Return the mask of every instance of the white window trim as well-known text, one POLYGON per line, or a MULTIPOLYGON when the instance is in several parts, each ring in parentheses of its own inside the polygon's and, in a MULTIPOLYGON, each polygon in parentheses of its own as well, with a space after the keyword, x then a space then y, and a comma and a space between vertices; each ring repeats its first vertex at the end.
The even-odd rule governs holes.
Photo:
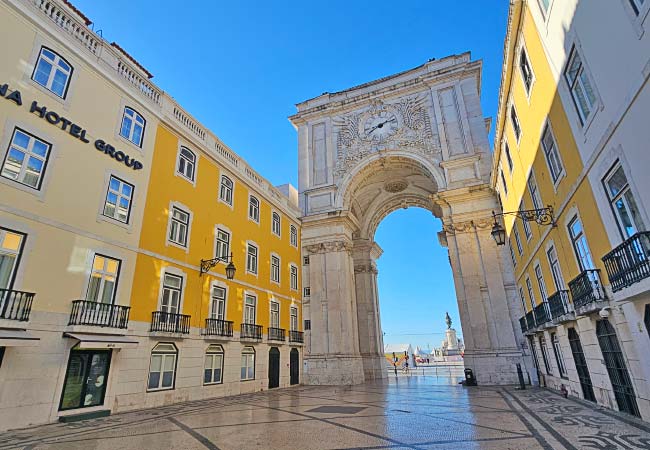
MULTIPOLYGON (((584 223, 585 223, 582 219, 578 208, 574 205, 565 212, 564 215, 563 225, 567 240, 570 248, 570 252, 573 256, 576 268, 581 274, 581 263, 578 258, 574 245, 574 242, 570 232, 569 225, 576 219, 580 221, 585 239, 586 240, 592 264, 597 268, 597 262, 594 258, 592 251, 592 245, 589 241, 584 223)), ((567 287, 569 282, 565 280, 567 287)), ((558 246, 556 246, 555 248, 557 253, 558 246)), ((558 256, 558 262, 560 259, 558 254, 558 256)))
POLYGON ((290 289, 293 291, 299 291, 300 285, 300 276, 298 271, 298 267, 294 262, 290 262, 289 265, 290 270, 289 279, 290 289), (296 272, 296 287, 291 286, 291 268, 295 268, 296 272))
POLYGON ((536 299, 535 300, 534 286, 528 274, 526 274, 525 277, 525 290, 528 294, 530 303, 532 307, 531 311, 532 310, 537 306, 536 299), (528 288, 530 284, 530 289, 528 289, 528 288))
POLYGON ((183 250, 189 254, 191 233, 193 217, 193 213, 190 208, 183 204, 179 202, 175 201, 170 201, 169 206, 168 218, 165 239, 165 246, 171 246, 176 247, 183 250), (178 208, 189 215, 188 221, 186 246, 183 246, 177 243, 170 240, 169 235, 170 230, 172 221, 172 212, 174 207, 178 208))
POLYGON ((245 304, 246 296, 251 296, 255 298, 255 311, 254 324, 258 324, 259 302, 259 297, 256 292, 251 290, 245 289, 244 294, 242 300, 242 313, 241 324, 247 323, 245 321, 245 304))
POLYGON ((260 225, 261 207, 261 202, 260 197, 249 192, 248 200, 247 215, 249 221, 254 223, 258 225, 259 226, 260 225), (257 220, 256 220, 250 216, 250 206, 251 198, 254 197, 258 202, 258 207, 257 220))
POLYGON ((516 226, 516 222, 514 223, 513 224, 513 229, 512 233, 514 238, 517 251, 520 257, 522 257, 524 252, 524 249, 520 238, 520 234, 516 226))
MULTIPOLYGON (((521 283, 518 286, 518 290, 517 294, 522 305, 523 309, 523 313, 525 314, 530 311, 528 311, 526 305, 527 301, 525 293, 526 291, 521 283)), ((534 311, 531 308, 530 312, 534 311)), ((527 303, 530 304, 530 302, 527 303)))
POLYGON ((549 297, 553 293, 549 294, 548 287, 544 277, 544 273, 541 266, 540 260, 536 258, 533 263, 533 271, 538 289, 540 291, 540 295, 543 302, 547 302, 549 297), (539 267, 541 276, 541 281, 543 284, 545 291, 546 292, 542 292, 537 275, 536 268, 539 267))
MULTIPOLYGON (((527 50, 523 36, 521 36, 517 51, 516 53, 517 57, 517 61, 516 61, 521 82, 523 88, 526 96, 527 102, 530 106, 530 101, 532 94, 533 89, 535 85, 536 79, 535 73, 532 67, 532 64, 530 58, 530 54, 527 50), (531 72, 532 77, 530 87, 527 91, 524 82, 524 75, 521 69, 520 60, 522 52, 525 53, 529 68, 531 72)), ((550 5, 549 10, 550 12, 550 5)), ((521 121, 520 124, 521 127, 521 121)))
MULTIPOLYGON (((544 159, 546 163, 546 167, 548 171, 548 175, 554 190, 554 193, 557 193, 560 183, 567 175, 566 169, 553 127, 548 115, 542 123, 539 135, 539 148, 543 154, 544 159), (562 168, 556 180, 553 181, 551 165, 543 145, 543 138, 546 127, 549 129, 554 143, 559 162, 562 168)), ((539 184, 538 189, 539 191, 539 184)))
POLYGON ((538 5, 539 11, 545 25, 547 25, 549 21, 549 17, 550 17, 552 13, 552 9, 554 4, 554 0, 549 0, 549 4, 548 9, 544 12, 538 0, 538 5))
MULTIPOLYGON (((155 342, 149 353, 150 358, 150 362, 147 373, 146 392, 153 392, 173 390, 176 388, 175 384, 178 373, 178 360, 180 352, 178 348, 174 343, 161 341, 162 342, 155 342), (166 387, 150 388, 148 387, 150 374, 151 374, 151 366, 152 356, 156 354, 159 355, 175 355, 174 360, 174 373, 172 385, 170 387, 166 387), (166 353, 158 352, 154 353, 154 348, 159 344, 173 344, 177 352, 173 353, 166 353)), ((164 365, 164 357, 161 362, 160 383, 158 384, 162 384, 162 376, 164 365)))
POLYGON ((299 331, 300 326, 300 318, 299 309, 298 305, 293 302, 292 302, 289 309, 289 331, 299 331), (292 310, 296 310, 296 327, 292 328, 291 318, 291 314, 292 310))
POLYGON ((204 352, 203 369, 201 373, 201 381, 203 386, 220 385, 224 383, 225 357, 225 351, 222 344, 211 344, 206 347, 204 352), (221 356, 221 366, 220 381, 216 382, 205 382, 205 361, 208 355, 218 355, 219 353, 221 356), (214 346, 222 347, 220 352, 217 352, 214 351, 210 352, 207 350, 214 346))
MULTIPOLYGON (((80 294, 79 299, 83 299, 87 298, 88 289, 90 281, 94 256, 98 254, 120 261, 120 268, 119 279, 121 279, 125 265, 130 262, 129 255, 125 253, 118 247, 92 247, 87 250, 84 267, 83 280, 83 284, 80 290, 80 294)), ((121 287, 121 283, 118 283, 114 298, 114 304, 117 304, 118 292, 121 287)), ((130 295, 126 295, 125 296, 125 303, 118 303, 129 307, 130 301, 130 295)), ((27 255, 23 254, 19 266, 23 264, 23 258, 27 255)), ((26 233, 23 231, 14 228, 14 231, 26 233)), ((27 253, 27 244, 22 252, 27 253)), ((28 237, 32 234, 28 234, 26 238, 26 242, 29 243, 28 237)), ((11 228, 11 226, 7 227, 4 223, 2 224, 6 228, 11 228)), ((128 294, 130 288, 127 288, 127 294, 128 294)))
POLYGON ((141 217, 136 218, 136 211, 137 201, 139 194, 138 186, 135 181, 130 175, 123 172, 110 169, 104 171, 104 181, 97 213, 96 222, 105 222, 124 228, 129 233, 133 233, 133 227, 135 222, 139 221, 141 217), (115 176, 127 182, 133 186, 133 194, 131 200, 130 212, 129 217, 129 222, 125 223, 103 214, 107 194, 111 176, 115 176))
POLYGON ((251 378, 243 378, 239 377, 241 382, 246 381, 254 381, 256 378, 257 372, 256 368, 257 360, 257 352, 253 346, 248 345, 241 348, 243 349, 240 352, 240 375, 241 373, 241 356, 245 354, 252 354, 253 356, 253 377, 251 378), (254 351, 250 352, 245 352, 243 351, 247 348, 250 348, 254 351))
POLYGON ((89 261, 86 272, 87 273, 84 293, 81 299, 90 301, 88 299, 91 278, 94 270, 93 265, 95 257, 99 256, 103 258, 118 261, 118 270, 115 279, 115 284, 111 305, 121 305, 118 301, 118 290, 120 286, 119 282, 121 277, 124 261, 121 257, 116 257, 111 253, 107 253, 100 251, 89 251, 89 261))
POLYGON ((573 106, 573 113, 567 115, 572 117, 578 130, 582 130, 583 135, 585 137, 598 112, 605 107, 601 98, 592 73, 584 57, 585 53, 577 36, 574 32, 569 32, 565 38, 565 44, 566 60, 562 68, 560 73, 562 80, 560 86, 565 89, 569 99, 573 106), (578 106, 575 103, 571 89, 566 78, 566 70, 570 61, 571 52, 574 48, 580 56, 581 61, 585 72, 592 85, 595 101, 592 107, 590 114, 583 123, 580 114, 577 110, 578 106))
POLYGON ((196 184, 198 176, 198 167, 200 158, 198 152, 192 149, 189 145, 185 145, 179 142, 175 164, 174 169, 174 175, 182 179, 196 187, 196 184), (191 152, 195 155, 194 170, 194 175, 193 179, 189 179, 183 174, 179 172, 179 163, 181 156, 181 149, 184 148, 191 152))
POLYGON ((218 180, 217 193, 217 201, 229 207, 232 211, 234 209, 236 182, 235 178, 230 174, 224 171, 220 171, 218 180), (227 203, 226 201, 221 198, 221 190, 222 180, 224 176, 230 179, 232 183, 231 204, 227 203))
POLYGON ((282 232, 282 216, 277 210, 273 209, 272 208, 271 219, 271 234, 279 238, 281 238, 282 232), (275 232, 274 227, 274 223, 273 218, 276 213, 279 219, 279 232, 277 233, 275 232))
POLYGON ((271 310, 272 304, 277 304, 278 308, 278 321, 277 328, 281 328, 281 305, 280 303, 275 297, 271 296, 269 300, 269 327, 272 327, 271 319, 271 315, 272 309, 271 310))
POLYGON ((139 111, 146 110, 138 104, 133 102, 123 102, 120 112, 118 121, 117 132, 117 136, 122 142, 126 142, 133 148, 137 148, 142 152, 145 145, 145 139, 147 132, 149 121, 146 116, 139 111), (124 116, 127 108, 132 110, 136 114, 140 115, 144 119, 144 124, 142 132, 141 141, 139 145, 135 143, 121 134, 121 129, 124 116), (135 105, 137 106, 130 106, 135 105))
POLYGON ((229 234, 229 243, 228 254, 233 253, 232 246, 233 233, 228 227, 222 224, 217 224, 214 228, 213 241, 213 245, 212 252, 215 258, 220 255, 216 254, 217 243, 218 239, 218 230, 221 229, 229 234))
POLYGON ((76 62, 72 62, 75 53, 62 51, 55 46, 53 41, 46 41, 39 35, 37 35, 34 42, 34 46, 29 60, 31 63, 25 65, 24 79, 30 86, 34 87, 46 95, 50 98, 55 100, 62 105, 67 112, 69 109, 72 95, 74 91, 73 87, 77 82, 79 70, 79 64, 76 62), (35 73, 41 50, 44 46, 60 56, 65 54, 64 60, 71 66, 72 70, 68 82, 65 97, 61 97, 35 81, 31 76, 35 73))
POLYGON ((517 108, 514 103, 511 99, 508 103, 507 112, 508 122, 512 131, 512 135, 514 136, 518 149, 524 132, 523 128, 521 126, 521 122, 519 119, 517 108), (514 109, 518 124, 519 124, 519 129, 520 131, 519 136, 517 136, 512 119, 511 112, 512 109, 514 109))
MULTIPOLYGON (((512 158, 512 153, 510 150, 510 144, 509 146, 508 141, 505 137, 502 141, 502 145, 501 146, 502 150, 503 158, 505 161, 505 165, 508 167, 511 180, 512 182, 514 171, 515 173, 515 166, 514 161, 512 158), (512 167, 510 167, 510 165, 508 161, 508 154, 510 154, 510 159, 512 162, 512 167), (506 151, 506 146, 509 150, 510 151, 506 151)), ((503 166, 502 162, 499 166, 503 166)))
MULTIPOLYGON (((270 282, 279 286, 281 285, 282 275, 281 276, 282 260, 280 256, 280 255, 274 252, 271 252, 270 257, 269 263, 270 275, 270 282), (277 281, 273 280, 272 258, 277 256, 278 260, 278 279, 277 281)), ((259 254, 258 256, 258 273, 259 271, 259 254)), ((258 255, 259 253, 259 248, 258 250, 258 255)))
POLYGON ((177 314, 183 314, 184 298, 187 286, 187 275, 184 271, 173 266, 164 266, 160 269, 159 278, 159 289, 157 303, 157 307, 156 311, 161 311, 162 303, 163 286, 164 282, 164 278, 165 272, 182 278, 182 284, 177 314))
POLYGON ((225 303, 224 308, 224 320, 227 320, 229 289, 228 285, 224 282, 217 279, 213 279, 209 286, 208 298, 209 298, 208 312, 207 317, 212 319, 213 303, 213 288, 216 287, 221 288, 225 290, 225 295, 224 299, 225 303))
MULTIPOLYGON (((526 239, 527 242, 529 243, 533 237, 532 227, 531 226, 530 222, 524 219, 522 219, 522 227, 524 231, 524 235, 526 239), (528 229, 529 233, 526 232, 528 229)), ((526 210, 526 207, 523 198, 519 205, 519 210, 521 211, 526 210)))
MULTIPOLYGON (((135 195, 136 190, 136 186, 131 182, 126 180, 118 175, 111 173, 108 177, 106 184, 106 188, 103 194, 103 201, 101 205, 101 209, 100 213, 103 218, 108 219, 107 221, 115 224, 130 225, 132 221, 133 202, 135 195), (116 178, 117 181, 129 184, 132 188, 132 193, 129 204, 129 210, 127 214, 127 222, 123 222, 115 218, 116 217, 107 216, 104 212, 108 195, 108 191, 110 187, 110 182, 111 178, 116 178)), ((118 200, 119 202, 119 195, 118 200)))
POLYGON ((556 284, 552 266, 548 254, 552 247, 555 251, 556 256, 560 272, 562 279, 563 285, 559 287, 557 291, 562 290, 568 290, 568 284, 565 279, 565 274, 562 268, 562 263, 559 256, 557 252, 558 247, 557 246, 552 239, 545 244, 544 251, 544 258, 549 266, 550 271, 553 282, 553 287, 556 288, 556 284))
POLYGON ((247 240, 245 248, 245 273, 257 278, 259 276, 260 268, 260 246, 256 242, 251 240, 247 240), (257 271, 253 272, 249 271, 248 266, 248 249, 249 245, 254 245, 257 249, 257 260, 256 267, 257 271))
POLYGON ((295 248, 298 248, 299 240, 299 236, 298 227, 295 225, 291 223, 290 222, 289 231, 289 237, 290 245, 295 248), (291 241, 291 230, 294 229, 296 230, 296 244, 294 245, 291 241))

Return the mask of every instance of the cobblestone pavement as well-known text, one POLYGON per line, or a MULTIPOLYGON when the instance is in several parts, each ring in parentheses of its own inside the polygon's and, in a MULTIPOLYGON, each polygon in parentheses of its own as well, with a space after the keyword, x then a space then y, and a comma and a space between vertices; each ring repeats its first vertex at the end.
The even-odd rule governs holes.
POLYGON ((509 388, 465 388, 454 385, 441 385, 432 377, 400 377, 383 384, 370 384, 348 387, 300 387, 211 400, 114 415, 109 417, 67 424, 55 424, 0 434, 0 449, 130 450, 281 449, 465 449, 502 450, 513 449, 592 449, 617 450, 650 449, 650 425, 625 415, 559 396, 549 390, 531 389, 522 392, 509 388))

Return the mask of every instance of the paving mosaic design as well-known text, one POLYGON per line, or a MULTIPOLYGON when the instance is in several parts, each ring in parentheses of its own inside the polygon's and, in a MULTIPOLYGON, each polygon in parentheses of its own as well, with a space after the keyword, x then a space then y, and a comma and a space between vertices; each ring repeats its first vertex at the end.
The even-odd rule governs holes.
POLYGON ((136 450, 317 449, 442 449, 446 450, 467 449, 477 450, 578 449, 625 450, 650 449, 650 425, 629 416, 603 409, 587 403, 563 398, 548 390, 517 391, 511 388, 464 388, 454 385, 441 385, 432 377, 395 378, 384 384, 370 384, 348 387, 301 387, 198 402, 114 415, 110 417, 67 424, 55 424, 0 434, 0 449, 49 450, 136 450))

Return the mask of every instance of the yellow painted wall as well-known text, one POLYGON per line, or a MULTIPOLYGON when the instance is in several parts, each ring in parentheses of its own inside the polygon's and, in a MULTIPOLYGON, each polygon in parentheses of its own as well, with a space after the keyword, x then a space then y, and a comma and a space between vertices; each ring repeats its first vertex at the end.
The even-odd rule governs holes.
POLYGON ((192 315, 191 326, 202 327, 209 314, 209 294, 211 281, 217 278, 228 285, 226 320, 232 320, 237 331, 243 318, 244 290, 253 291, 257 296, 257 324, 268 327, 270 299, 275 298, 280 304, 281 328, 289 329, 289 309, 293 302, 298 309, 300 325, 301 317, 300 304, 301 294, 300 275, 301 271, 300 244, 296 247, 290 246, 290 223, 296 227, 300 238, 299 223, 292 220, 279 209, 274 209, 268 200, 196 147, 180 140, 176 133, 163 124, 157 130, 154 158, 140 242, 140 247, 147 252, 153 252, 154 256, 140 254, 137 261, 132 301, 131 320, 148 321, 158 307, 162 267, 170 264, 187 273, 182 313, 192 315), (234 281, 226 281, 223 263, 211 270, 222 275, 221 279, 209 274, 199 276, 198 267, 200 260, 214 258, 215 227, 218 223, 231 230, 231 249, 237 270, 234 281), (193 215, 189 240, 189 251, 167 244, 166 235, 171 200, 188 207, 193 215), (175 175, 178 151, 181 144, 193 150, 199 157, 195 186, 183 177, 175 175), (218 201, 221 172, 229 176, 235 183, 233 208, 218 201), (258 246, 258 276, 246 274, 246 240, 254 241, 258 246), (249 191, 260 200, 260 225, 248 219, 248 205, 249 191), (270 255, 272 251, 281 257, 280 285, 270 282, 270 255), (281 238, 271 232, 271 217, 274 210, 281 215, 281 238), (298 290, 290 289, 290 262, 298 267, 298 290))
POLYGON ((506 117, 504 126, 496 130, 495 153, 506 180, 508 194, 504 194, 500 177, 494 179, 499 189, 504 211, 513 211, 533 208, 527 182, 532 167, 544 205, 550 205, 555 209, 557 225, 540 241, 549 228, 531 222, 532 238, 527 242, 521 220, 516 220, 511 216, 504 217, 504 223, 517 259, 515 271, 517 283, 524 288, 526 298, 529 302, 525 281, 526 273, 531 279, 537 304, 542 301, 534 271, 534 261, 539 260, 543 273, 548 295, 554 294, 555 289, 546 253, 547 242, 554 242, 566 284, 580 273, 567 229, 568 222, 574 217, 575 211, 579 213, 595 265, 601 270, 601 281, 606 282, 606 274, 600 258, 609 250, 609 243, 606 238, 605 229, 590 186, 586 179, 577 184, 580 174, 584 167, 551 71, 535 24, 529 10, 524 7, 521 30, 515 54, 510 56, 515 66, 507 67, 511 72, 510 84, 505 91, 504 100, 511 100, 515 107, 522 131, 518 144, 510 120, 509 104, 500 104, 500 113, 506 117), (550 122, 565 172, 564 177, 554 186, 540 140, 547 117, 550 122), (519 50, 522 38, 535 78, 528 98, 519 67, 519 50), (508 143, 513 163, 513 170, 511 175, 501 144, 504 140, 508 143), (523 247, 523 255, 519 256, 512 230, 513 226, 517 227, 523 247), (568 198, 566 206, 562 208, 568 198))

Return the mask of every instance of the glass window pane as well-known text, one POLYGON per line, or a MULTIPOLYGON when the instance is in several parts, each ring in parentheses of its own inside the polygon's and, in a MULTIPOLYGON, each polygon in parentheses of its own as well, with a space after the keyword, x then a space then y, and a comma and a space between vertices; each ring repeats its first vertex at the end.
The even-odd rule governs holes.
POLYGON ((129 139, 132 123, 131 119, 125 116, 124 116, 120 133, 121 135, 122 136, 128 139, 129 139))
POLYGON ((212 379, 212 370, 208 368, 205 368, 204 371, 204 383, 209 383, 213 382, 212 379))
POLYGON ((36 71, 34 75, 34 80, 38 83, 45 87, 46 87, 49 79, 49 75, 52 69, 52 65, 41 58, 38 63, 36 71))
POLYGON ((161 371, 163 355, 152 355, 151 360, 151 366, 150 371, 155 372, 159 372, 161 371))
POLYGON ((173 383, 173 372, 163 372, 162 385, 161 387, 171 387, 173 383))
POLYGON ((175 356, 171 355, 165 355, 164 362, 164 368, 163 366, 164 371, 172 371, 174 370, 175 360, 175 356))
POLYGON ((160 377, 160 372, 150 372, 149 377, 148 389, 155 389, 159 387, 160 377))
POLYGON ((609 188, 610 196, 615 197, 627 184, 627 180, 623 168, 619 166, 612 176, 608 179, 607 184, 609 188))

